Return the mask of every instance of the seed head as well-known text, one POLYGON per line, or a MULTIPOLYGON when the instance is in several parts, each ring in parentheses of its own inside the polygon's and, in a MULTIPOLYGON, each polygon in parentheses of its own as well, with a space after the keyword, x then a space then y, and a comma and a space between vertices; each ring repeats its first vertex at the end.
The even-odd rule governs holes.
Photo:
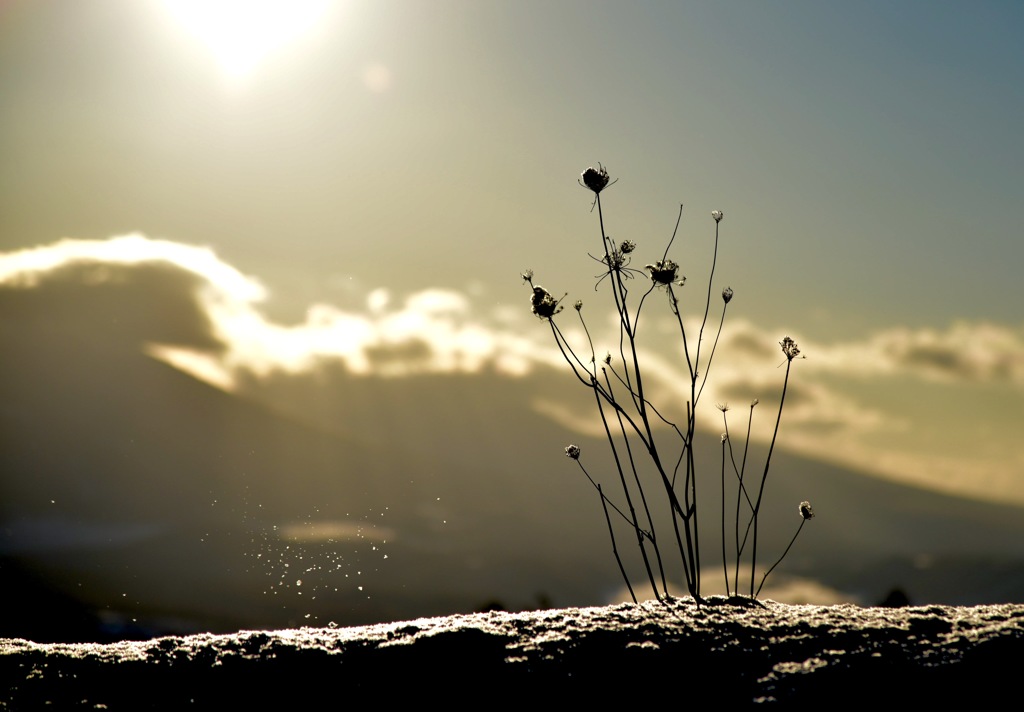
POLYGON ((731 300, 733 298, 734 292, 731 287, 728 287, 723 290, 722 295, 723 300, 725 304, 728 304, 731 300))
POLYGON ((583 304, 582 300, 576 300, 573 305, 574 309, 578 312, 582 309, 583 304))
POLYGON ((804 520, 808 520, 814 517, 815 515, 812 508, 810 503, 807 501, 802 501, 799 505, 799 512, 801 516, 804 520))
POLYGON ((645 268, 650 271, 652 281, 659 286, 667 286, 677 282, 678 264, 672 260, 667 259, 651 264, 646 265, 645 268))
POLYGON ((603 257, 602 257, 600 261, 609 267, 611 271, 622 270, 627 263, 627 259, 621 251, 614 249, 603 257))
POLYGON ((571 444, 565 448, 565 455, 571 459, 576 460, 580 457, 581 451, 580 447, 574 444, 571 444))
POLYGON ((531 311, 541 319, 549 319, 560 312, 562 308, 559 304, 559 300, 554 299, 546 289, 538 285, 533 287, 533 292, 531 296, 531 311))
POLYGON ((581 175, 581 183, 587 188, 598 194, 608 186, 610 178, 606 169, 599 163, 598 168, 588 167, 581 175))
POLYGON ((628 254, 632 252, 636 249, 636 242, 627 239, 621 243, 619 249, 622 254, 628 254))
POLYGON ((530 269, 522 271, 521 276, 524 282, 531 283, 534 275, 534 270, 530 269))
POLYGON ((780 343, 783 353, 790 362, 800 354, 800 350, 794 340, 787 335, 780 343))
POLYGON ((724 217, 724 213, 719 210, 714 210, 711 214, 716 223, 720 223, 724 217))
POLYGON ((727 442, 729 438, 728 433, 723 432, 721 435, 721 442, 723 443, 727 442))

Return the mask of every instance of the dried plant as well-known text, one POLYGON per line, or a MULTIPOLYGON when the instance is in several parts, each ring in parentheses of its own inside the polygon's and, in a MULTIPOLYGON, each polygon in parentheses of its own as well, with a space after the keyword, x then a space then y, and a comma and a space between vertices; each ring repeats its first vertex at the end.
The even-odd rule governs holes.
MULTIPOLYGON (((577 464, 597 492, 606 520, 615 560, 635 602, 637 598, 617 545, 614 521, 623 521, 634 537, 647 579, 658 600, 669 597, 669 556, 678 557, 689 594, 701 601, 701 554, 698 521, 698 484, 694 454, 697 408, 712 365, 728 307, 735 294, 729 286, 721 290, 721 314, 710 352, 701 354, 711 309, 714 276, 723 211, 711 212, 715 225, 714 251, 699 331, 688 335, 680 307, 679 291, 686 285, 677 262, 668 257, 684 212, 681 204, 672 235, 660 257, 644 266, 644 272, 630 266, 637 244, 631 240, 615 243, 605 231, 601 192, 615 183, 601 164, 582 173, 579 183, 593 193, 601 239, 601 252, 590 256, 604 267, 595 287, 609 290, 619 319, 616 358, 609 352, 599 359, 579 299, 573 306, 585 334, 589 353, 581 356, 568 341, 556 318, 563 312, 562 301, 535 282, 532 269, 521 274, 531 288, 531 311, 550 326, 554 340, 578 381, 591 391, 610 448, 615 475, 613 488, 601 483, 584 467, 579 446, 567 446, 564 453, 577 464), (683 343, 680 356, 689 377, 685 421, 680 427, 652 403, 639 358, 637 326, 648 297, 657 289, 667 294, 667 304, 683 343), (668 545, 660 535, 652 508, 665 506, 670 514, 671 538, 668 545), (642 277, 649 278, 638 299, 633 307, 628 281, 642 277), (651 496, 652 484, 647 472, 654 473, 654 488, 660 496, 651 496)), ((786 358, 786 369, 775 427, 760 480, 751 487, 745 477, 753 409, 758 401, 752 401, 741 461, 737 463, 728 432, 727 406, 720 405, 726 430, 722 437, 721 505, 722 562, 727 594, 739 593, 740 562, 750 546, 750 597, 757 597, 767 577, 788 553, 805 522, 814 515, 808 502, 799 503, 801 523, 782 556, 763 576, 755 591, 760 515, 772 456, 778 432, 793 360, 801 356, 796 343, 787 336, 779 343, 786 358), (726 512, 726 480, 733 480, 736 493, 735 512, 726 512), (730 585, 727 523, 733 519, 733 581, 730 585), (727 462, 733 474, 727 478, 727 462)))

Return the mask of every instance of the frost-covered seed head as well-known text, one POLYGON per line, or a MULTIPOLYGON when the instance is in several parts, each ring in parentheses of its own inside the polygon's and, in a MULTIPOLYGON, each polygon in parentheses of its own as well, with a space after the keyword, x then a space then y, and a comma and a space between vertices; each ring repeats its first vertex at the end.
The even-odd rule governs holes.
POLYGON ((780 343, 783 353, 790 362, 800 354, 800 350, 794 340, 787 335, 780 343))
POLYGON ((598 195, 602 190, 608 186, 610 178, 606 169, 600 163, 598 168, 588 167, 581 175, 581 181, 584 186, 591 190, 598 195))
POLYGON ((667 286, 677 282, 678 276, 678 264, 672 260, 666 259, 644 266, 651 274, 651 280, 660 286, 667 286))
POLYGON ((531 311, 541 319, 549 319, 560 312, 562 308, 559 304, 559 300, 554 299, 546 289, 538 285, 533 287, 533 293, 531 296, 531 311))
POLYGON ((801 516, 804 520, 808 520, 814 517, 815 515, 809 501, 802 501, 799 506, 799 512, 801 516))

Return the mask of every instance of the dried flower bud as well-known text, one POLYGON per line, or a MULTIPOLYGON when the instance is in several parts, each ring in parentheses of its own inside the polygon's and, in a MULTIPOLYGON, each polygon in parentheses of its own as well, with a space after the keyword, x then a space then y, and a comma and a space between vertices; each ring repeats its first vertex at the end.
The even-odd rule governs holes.
POLYGON ((722 433, 721 436, 721 442, 723 443, 727 442, 729 438, 728 433, 722 433))
POLYGON ((673 284, 677 281, 678 264, 671 260, 665 259, 652 264, 648 264, 645 268, 651 272, 651 280, 657 284, 665 286, 673 284))
POLYGON ((531 298, 531 311, 540 318, 545 319, 549 319, 560 312, 562 308, 559 304, 559 300, 555 300, 547 290, 540 286, 534 286, 531 298))
POLYGON ((814 517, 815 515, 812 508, 810 503, 807 501, 802 501, 799 505, 799 512, 801 516, 804 520, 808 520, 814 517))
POLYGON ((583 304, 582 300, 576 300, 573 306, 575 310, 579 312, 582 308, 583 304))
POLYGON ((716 223, 720 223, 724 216, 724 212, 717 210, 711 212, 711 214, 716 223))
POLYGON ((605 365, 610 365, 612 358, 610 352, 607 352, 605 356, 602 360, 605 365))
POLYGON ((532 280, 535 272, 531 269, 527 269, 520 274, 524 282, 532 283, 532 280))
POLYGON ((734 293, 731 287, 728 287, 723 290, 722 295, 723 300, 726 305, 732 300, 734 293))
POLYGON ((790 362, 800 354, 800 350, 794 340, 787 335, 780 343, 783 352, 790 362))
POLYGON ((599 164, 598 168, 588 167, 581 175, 581 181, 584 186, 591 190, 598 195, 609 183, 609 174, 605 168, 599 164))
POLYGON ((751 401, 750 407, 752 408, 758 405, 759 403, 759 399, 755 398, 751 401))
POLYGON ((565 448, 565 455, 571 459, 576 460, 580 457, 581 451, 580 447, 574 444, 571 444, 565 448))
POLYGON ((622 254, 628 254, 632 252, 636 249, 636 242, 627 239, 621 243, 619 249, 622 254))

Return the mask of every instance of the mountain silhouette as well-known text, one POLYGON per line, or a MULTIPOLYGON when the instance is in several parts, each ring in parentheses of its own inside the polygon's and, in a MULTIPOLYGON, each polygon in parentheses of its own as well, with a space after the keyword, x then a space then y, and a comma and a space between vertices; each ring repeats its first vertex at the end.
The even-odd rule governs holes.
MULTIPOLYGON (((0 569, 17 581, 52 587, 54 601, 69 600, 89 610, 115 634, 141 635, 170 630, 213 630, 325 623, 356 624, 466 611, 498 601, 507 608, 528 608, 540 599, 561 606, 605 603, 622 588, 597 495, 562 449, 571 442, 580 445, 591 472, 614 484, 606 441, 574 432, 537 411, 538 399, 557 403, 582 423, 593 417, 591 395, 567 373, 543 368, 517 378, 486 368, 478 372, 391 377, 357 375, 329 362, 299 373, 242 374, 233 392, 213 387, 145 354, 148 343, 169 344, 216 353, 223 347, 198 303, 195 277, 162 262, 128 267, 77 265, 54 272, 34 286, 0 286, 0 569)), ((764 567, 775 561, 799 523, 797 504, 810 499, 817 512, 774 577, 803 577, 867 603, 900 585, 915 602, 964 604, 1024 600, 1024 519, 1019 508, 972 501, 905 486, 777 449, 767 485, 759 548, 764 567)), ((716 433, 697 441, 703 569, 710 584, 721 570, 719 530, 720 446, 716 433)), ((9 611, 0 623, 0 635, 15 634, 30 619, 59 616, 52 603, 42 609, 9 611)), ((633 578, 644 578, 625 532, 618 542, 633 578)), ((765 448, 752 447, 747 478, 760 476, 765 448)), ((663 505, 655 520, 668 532, 663 505)), ((669 571, 681 572, 667 548, 669 571)), ((677 572, 676 593, 685 593, 677 572)))

